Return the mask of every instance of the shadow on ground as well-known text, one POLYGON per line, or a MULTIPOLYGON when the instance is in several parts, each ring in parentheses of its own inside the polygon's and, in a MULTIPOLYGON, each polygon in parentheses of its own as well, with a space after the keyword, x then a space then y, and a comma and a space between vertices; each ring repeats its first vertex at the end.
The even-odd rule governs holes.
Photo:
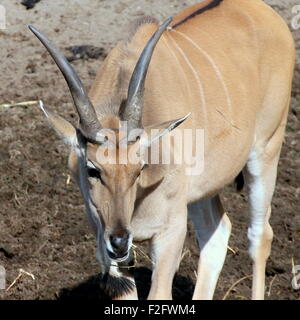
MULTIPOLYGON (((99 283, 99 274, 91 277, 87 280, 71 288, 62 288, 57 296, 57 300, 72 300, 76 299, 97 300, 111 300, 101 289, 99 283)), ((191 300, 194 288, 194 284, 190 278, 178 275, 176 275, 173 284, 173 300, 191 300)), ((138 291, 138 295, 140 300, 146 300, 148 294, 150 289, 151 279, 151 275, 152 271, 150 269, 143 267, 134 269, 134 275, 138 291)))

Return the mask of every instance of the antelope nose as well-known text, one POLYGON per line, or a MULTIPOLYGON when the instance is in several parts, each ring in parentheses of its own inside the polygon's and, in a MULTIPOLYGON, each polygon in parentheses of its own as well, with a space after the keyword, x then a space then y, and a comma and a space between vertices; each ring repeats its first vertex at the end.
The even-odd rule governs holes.
POLYGON ((112 248, 117 255, 125 255, 128 251, 129 235, 127 235, 123 237, 115 236, 110 236, 110 241, 112 248))

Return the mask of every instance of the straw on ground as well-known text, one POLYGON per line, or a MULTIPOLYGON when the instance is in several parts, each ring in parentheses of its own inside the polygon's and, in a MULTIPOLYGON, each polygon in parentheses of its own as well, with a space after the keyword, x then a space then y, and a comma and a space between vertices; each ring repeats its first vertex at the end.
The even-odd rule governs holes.
POLYGON ((245 276, 242 278, 236 281, 228 290, 224 296, 222 300, 226 300, 229 295, 234 288, 241 282, 244 280, 252 277, 252 275, 249 275, 245 276))
POLYGON ((33 101, 27 101, 15 103, 8 103, 0 104, 0 108, 7 108, 21 106, 26 106, 38 104, 40 103, 40 100, 37 100, 33 101))
POLYGON ((31 273, 28 272, 23 269, 19 269, 19 273, 17 277, 15 279, 6 290, 7 291, 9 291, 16 283, 23 275, 26 275, 30 277, 34 280, 35 280, 35 276, 31 273))

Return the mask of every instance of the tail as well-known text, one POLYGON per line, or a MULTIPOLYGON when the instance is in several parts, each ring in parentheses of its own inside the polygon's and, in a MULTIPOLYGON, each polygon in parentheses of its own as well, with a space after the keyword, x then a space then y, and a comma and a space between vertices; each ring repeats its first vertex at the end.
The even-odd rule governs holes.
POLYGON ((109 268, 108 272, 103 273, 100 282, 100 287, 102 291, 105 295, 109 297, 113 300, 136 300, 138 299, 136 287, 134 277, 133 269, 135 262, 131 254, 129 259, 123 263, 118 263, 112 262, 109 268))

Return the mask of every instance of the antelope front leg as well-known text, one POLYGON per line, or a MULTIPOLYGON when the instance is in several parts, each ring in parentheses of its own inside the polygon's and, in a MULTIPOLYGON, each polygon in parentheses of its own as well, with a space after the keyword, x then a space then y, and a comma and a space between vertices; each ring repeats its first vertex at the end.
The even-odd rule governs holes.
POLYGON ((152 258, 154 263, 152 277, 152 282, 150 292, 148 296, 148 300, 172 300, 172 285, 174 276, 179 266, 184 242, 186 236, 187 226, 187 214, 186 212, 180 217, 176 216, 175 221, 171 221, 168 227, 164 229, 161 233, 154 236, 151 243, 152 245, 152 258))
POLYGON ((200 257, 198 265, 198 273, 197 280, 193 297, 194 300, 212 300, 217 282, 225 260, 228 242, 231 230, 231 224, 227 215, 222 205, 219 195, 217 196, 194 203, 189 206, 189 216, 193 223, 195 228, 196 235, 200 249, 200 257))

